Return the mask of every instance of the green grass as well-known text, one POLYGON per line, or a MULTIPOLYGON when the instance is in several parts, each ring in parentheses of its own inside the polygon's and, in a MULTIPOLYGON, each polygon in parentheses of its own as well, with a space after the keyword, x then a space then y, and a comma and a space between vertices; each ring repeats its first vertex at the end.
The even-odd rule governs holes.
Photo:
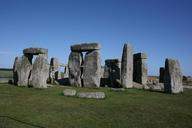
POLYGON ((185 90, 184 94, 176 95, 162 93, 146 91, 133 89, 129 89, 124 92, 113 92, 106 88, 95 89, 81 88, 74 88, 80 91, 104 91, 107 96, 105 100, 86 99, 82 99, 75 97, 66 97, 62 95, 62 91, 66 88, 71 88, 67 87, 56 86, 45 89, 23 88, 10 85, 6 85, 0 84, 0 128, 17 128, 15 127, 24 128, 35 128, 36 126, 50 128, 113 128, 181 128, 187 128, 192 127, 192 90, 185 90))

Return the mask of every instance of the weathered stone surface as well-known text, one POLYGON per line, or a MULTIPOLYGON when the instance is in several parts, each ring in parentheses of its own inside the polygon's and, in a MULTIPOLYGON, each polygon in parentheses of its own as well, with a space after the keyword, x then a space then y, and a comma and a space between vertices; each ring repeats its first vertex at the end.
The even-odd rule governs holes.
POLYGON ((18 81, 18 76, 17 69, 19 62, 19 57, 16 57, 14 62, 13 69, 13 82, 16 86, 18 81))
POLYGON ((133 82, 133 88, 140 89, 144 89, 144 85, 141 84, 136 82, 133 82))
POLYGON ((125 44, 123 50, 121 65, 121 83, 124 88, 132 88, 133 86, 133 59, 132 46, 128 44, 125 44))
POLYGON ((19 86, 28 86, 28 80, 32 67, 32 65, 29 61, 27 57, 24 56, 17 58, 14 65, 15 65, 14 70, 15 73, 16 71, 18 79, 17 84, 19 86))
POLYGON ((160 67, 159 74, 159 83, 163 83, 164 81, 164 69, 165 71, 164 67, 160 67))
POLYGON ((58 58, 51 58, 50 65, 51 71, 58 71, 59 65, 60 65, 59 62, 58 58))
POLYGON ((86 53, 83 65, 83 83, 84 87, 100 87, 100 80, 101 76, 100 73, 101 69, 100 54, 99 50, 93 50, 95 51, 88 52, 86 53))
POLYGON ((49 74, 49 79, 50 83, 53 83, 54 81, 55 80, 59 79, 58 78, 59 71, 58 73, 59 65, 59 60, 56 58, 51 58, 50 65, 50 67, 49 71, 50 69, 49 74))
POLYGON ((105 93, 103 92, 79 92, 78 94, 77 92, 77 97, 82 98, 87 98, 100 99, 104 99, 105 97, 105 93))
POLYGON ((145 84, 146 86, 147 82, 147 71, 148 73, 147 65, 145 61, 145 60, 147 57, 148 56, 144 53, 138 53, 133 55, 135 56, 133 57, 134 59, 133 75, 133 81, 144 85, 145 84))
POLYGON ((65 89, 63 92, 64 96, 76 96, 76 92, 77 94, 76 90, 72 89, 65 89))
POLYGON ((105 70, 104 75, 106 79, 107 77, 108 81, 107 83, 109 87, 114 87, 112 88, 121 87, 121 81, 120 83, 121 73, 121 61, 118 59, 108 59, 106 60, 105 61, 105 70))
POLYGON ((170 59, 166 59, 165 64, 164 79, 164 86, 165 92, 174 93, 179 93, 183 92, 182 74, 178 60, 170 59))
POLYGON ((47 58, 45 58, 45 56, 41 54, 40 55, 39 54, 34 62, 33 67, 31 74, 31 80, 30 84, 35 88, 47 88, 47 82, 46 82, 49 75, 49 66, 47 58))
POLYGON ((110 88, 111 91, 120 92, 122 92, 126 90, 123 88, 110 88))
POLYGON ((33 55, 44 54, 48 54, 48 49, 42 48, 27 48, 23 50, 23 54, 29 54, 33 55))
POLYGON ((81 56, 83 56, 82 53, 76 52, 71 52, 69 56, 68 66, 69 68, 69 81, 70 85, 80 87, 82 86, 81 81, 81 66, 83 57, 81 56))
POLYGON ((99 50, 100 48, 100 44, 96 43, 82 43, 84 44, 80 44, 72 45, 71 47, 71 51, 78 52, 83 52, 88 51, 99 50))

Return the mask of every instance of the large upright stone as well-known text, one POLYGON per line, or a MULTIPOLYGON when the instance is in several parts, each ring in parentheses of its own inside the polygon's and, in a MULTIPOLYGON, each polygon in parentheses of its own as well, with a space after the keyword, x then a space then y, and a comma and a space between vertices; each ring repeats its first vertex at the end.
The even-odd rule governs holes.
POLYGON ((56 58, 51 58, 50 64, 50 68, 49 71, 50 69, 49 74, 49 79, 51 83, 54 83, 54 80, 57 80, 58 77, 56 76, 60 73, 58 73, 59 65, 59 60, 56 58))
POLYGON ((17 66, 18 68, 19 60, 20 60, 19 57, 16 57, 14 62, 13 69, 13 82, 16 86, 17 85, 18 79, 17 66))
POLYGON ((164 69, 165 71, 164 67, 160 67, 159 72, 159 83, 163 83, 164 81, 164 69))
POLYGON ((100 45, 97 43, 82 43, 84 44, 80 44, 72 45, 71 47, 71 51, 76 52, 84 52, 88 51, 99 50, 100 49, 100 45))
POLYGON ((120 83, 118 82, 120 82, 121 74, 121 61, 118 59, 108 59, 106 60, 105 61, 105 73, 104 73, 106 78, 108 78, 108 82, 107 82, 109 87, 114 87, 112 88, 121 87, 120 83))
POLYGON ((20 86, 28 86, 28 78, 29 78, 32 67, 32 65, 28 59, 27 57, 24 56, 16 58, 14 66, 14 71, 16 74, 18 79, 17 80, 17 85, 20 86))
POLYGON ((134 81, 143 85, 146 85, 147 83, 147 71, 148 71, 146 62, 144 61, 147 59, 147 55, 144 53, 136 53, 138 54, 134 54, 133 59, 134 57, 133 61, 134 59, 134 65, 133 70, 134 68, 133 73, 133 79, 134 81))
POLYGON ((132 46, 129 44, 125 44, 123 50, 121 65, 121 83, 124 88, 132 88, 133 86, 133 59, 132 46))
POLYGON ((33 68, 31 74, 31 80, 30 84, 35 88, 47 88, 47 79, 49 75, 49 66, 47 58, 44 55, 40 54, 36 57, 36 60, 34 61, 33 68))
POLYGON ((182 71, 181 73, 180 65, 178 61, 179 60, 170 59, 166 59, 165 64, 164 79, 164 86, 165 92, 172 93, 179 93, 183 92, 182 76, 182 71))
POLYGON ((86 53, 83 66, 83 85, 86 87, 100 87, 100 81, 101 75, 100 73, 101 69, 100 54, 99 50, 93 50, 95 51, 88 52, 86 53))
POLYGON ((82 86, 81 81, 81 66, 83 57, 82 53, 76 52, 71 52, 69 56, 68 66, 69 70, 69 81, 70 85, 80 87, 82 86))

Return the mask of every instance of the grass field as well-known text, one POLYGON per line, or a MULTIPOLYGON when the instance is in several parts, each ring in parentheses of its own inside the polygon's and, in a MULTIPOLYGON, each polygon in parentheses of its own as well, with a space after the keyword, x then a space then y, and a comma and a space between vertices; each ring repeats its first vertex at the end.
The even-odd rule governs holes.
POLYGON ((45 89, 23 88, 10 85, 0 84, 0 128, 33 128, 37 127, 54 128, 120 128, 188 128, 192 127, 192 90, 185 90, 184 94, 176 95, 154 92, 133 89, 129 89, 124 92, 113 92, 106 88, 95 89, 79 88, 74 88, 80 91, 104 91, 107 96, 105 100, 86 99, 82 99, 74 97, 64 97, 62 94, 63 89, 71 87, 66 87, 56 86, 45 89))

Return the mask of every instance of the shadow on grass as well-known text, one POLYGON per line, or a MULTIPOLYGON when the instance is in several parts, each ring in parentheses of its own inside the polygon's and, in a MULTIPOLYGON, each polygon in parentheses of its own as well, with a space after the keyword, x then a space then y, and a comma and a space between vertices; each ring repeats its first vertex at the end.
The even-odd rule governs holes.
POLYGON ((14 121, 24 124, 30 126, 40 128, 45 128, 45 127, 37 125, 30 123, 22 121, 12 117, 8 116, 0 116, 0 118, 7 118, 14 121))

